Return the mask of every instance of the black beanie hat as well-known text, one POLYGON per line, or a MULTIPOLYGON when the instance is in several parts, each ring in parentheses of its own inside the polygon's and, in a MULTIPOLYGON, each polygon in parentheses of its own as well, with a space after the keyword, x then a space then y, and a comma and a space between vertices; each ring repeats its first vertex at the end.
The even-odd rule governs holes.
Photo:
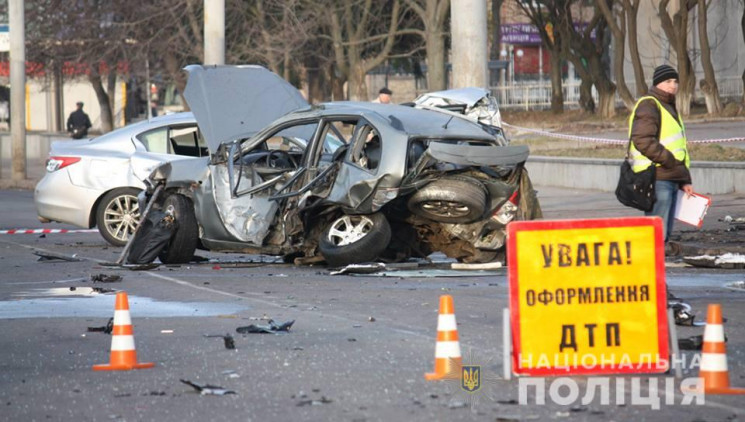
POLYGON ((676 70, 672 67, 668 65, 660 65, 654 69, 653 78, 653 86, 655 86, 662 82, 663 82, 669 79, 678 79, 679 76, 676 70))

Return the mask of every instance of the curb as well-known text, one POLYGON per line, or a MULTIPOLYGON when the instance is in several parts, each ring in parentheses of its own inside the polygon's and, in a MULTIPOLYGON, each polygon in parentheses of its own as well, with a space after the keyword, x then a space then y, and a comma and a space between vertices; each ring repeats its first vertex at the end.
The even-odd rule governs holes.
POLYGON ((7 179, 0 179, 0 189, 5 189, 28 190, 33 190, 38 182, 38 180, 34 179, 23 179, 19 180, 7 179))

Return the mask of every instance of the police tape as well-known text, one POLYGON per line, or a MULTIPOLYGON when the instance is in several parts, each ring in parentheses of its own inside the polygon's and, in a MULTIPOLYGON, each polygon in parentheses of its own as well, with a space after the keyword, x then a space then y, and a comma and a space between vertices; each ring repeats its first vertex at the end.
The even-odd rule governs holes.
MULTIPOLYGON (((629 140, 624 140, 600 138, 596 138, 583 136, 563 134, 536 129, 527 128, 509 124, 505 122, 501 122, 506 126, 518 130, 555 138, 569 140, 601 143, 621 145, 627 144, 629 140)), ((692 144, 727 143, 734 142, 745 142, 745 137, 733 137, 731 138, 696 140, 688 140, 687 143, 692 144)))
POLYGON ((0 235, 5 234, 61 234, 84 233, 93 233, 99 231, 95 229, 33 229, 10 229, 8 230, 0 230, 0 235))

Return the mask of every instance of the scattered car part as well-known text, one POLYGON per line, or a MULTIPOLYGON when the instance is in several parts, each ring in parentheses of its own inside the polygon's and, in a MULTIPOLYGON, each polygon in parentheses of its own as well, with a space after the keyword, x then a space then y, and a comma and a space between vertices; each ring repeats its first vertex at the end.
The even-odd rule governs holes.
POLYGON ((253 324, 246 326, 238 327, 236 330, 237 332, 242 334, 257 333, 264 333, 277 334, 281 332, 288 332, 292 326, 294 324, 295 320, 277 324, 273 319, 268 320, 268 325, 263 325, 253 324))
POLYGON ((174 218, 174 213, 172 207, 170 207, 164 211, 158 210, 150 212, 148 216, 141 222, 143 228, 134 240, 127 256, 127 263, 132 264, 148 264, 153 262, 169 244, 178 228, 179 224, 174 218))
POLYGON ((204 335, 204 337, 209 338, 218 337, 223 339, 224 341, 224 347, 227 349, 235 349, 235 342, 233 337, 229 334, 224 334, 226 335, 204 335))
POLYGON ((59 260, 71 262, 78 262, 82 260, 74 256, 70 256, 54 253, 52 252, 35 250, 32 253, 35 255, 39 256, 38 261, 43 261, 59 260))
POLYGON ((217 396, 232 394, 237 394, 235 391, 226 389, 224 387, 206 384, 200 384, 189 381, 190 380, 180 379, 180 382, 190 386, 200 393, 200 395, 219 395, 217 396))
POLYGON ((113 318, 110 318, 106 326, 96 327, 88 327, 87 330, 89 332, 102 332, 106 334, 111 334, 113 330, 113 318))
MULTIPOLYGON (((139 224, 123 249, 120 255, 115 264, 120 265, 124 264, 125 260, 127 257, 132 246, 138 234, 141 230, 142 224, 139 224)), ((158 185, 152 192, 150 196, 150 199, 141 215, 141 219, 146 219, 151 211, 153 205, 158 198, 162 189, 162 185, 158 185)))
POLYGON ((96 282, 109 283, 122 281, 122 276, 118 275, 110 275, 102 273, 99 274, 91 275, 90 280, 95 283, 96 282))
POLYGON ((174 228, 171 238, 165 242, 165 246, 158 255, 161 262, 165 264, 179 264, 188 263, 193 257, 198 244, 198 227, 192 203, 190 199, 182 195, 175 194, 169 196, 164 203, 165 208, 171 211, 177 223, 174 228))
POLYGON ((333 271, 328 274, 332 275, 355 274, 369 274, 376 273, 381 271, 385 271, 387 268, 386 264, 382 263, 371 263, 369 264, 350 264, 344 267, 337 271, 333 271))

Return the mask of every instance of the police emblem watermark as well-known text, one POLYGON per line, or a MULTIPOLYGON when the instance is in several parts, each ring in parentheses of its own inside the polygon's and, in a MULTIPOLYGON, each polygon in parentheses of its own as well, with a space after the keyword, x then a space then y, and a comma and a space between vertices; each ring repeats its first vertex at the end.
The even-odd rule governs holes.
POLYGON ((457 366, 459 373, 451 377, 446 377, 445 382, 446 388, 451 397, 449 407, 470 407, 471 411, 475 411, 482 398, 493 402, 497 402, 496 389, 497 384, 500 379, 497 375, 494 369, 496 365, 490 358, 482 359, 470 349, 464 356, 462 365, 457 366))
POLYGON ((461 371, 461 387, 466 391, 470 393, 477 392, 481 387, 480 375, 481 373, 481 365, 463 365, 461 371))

